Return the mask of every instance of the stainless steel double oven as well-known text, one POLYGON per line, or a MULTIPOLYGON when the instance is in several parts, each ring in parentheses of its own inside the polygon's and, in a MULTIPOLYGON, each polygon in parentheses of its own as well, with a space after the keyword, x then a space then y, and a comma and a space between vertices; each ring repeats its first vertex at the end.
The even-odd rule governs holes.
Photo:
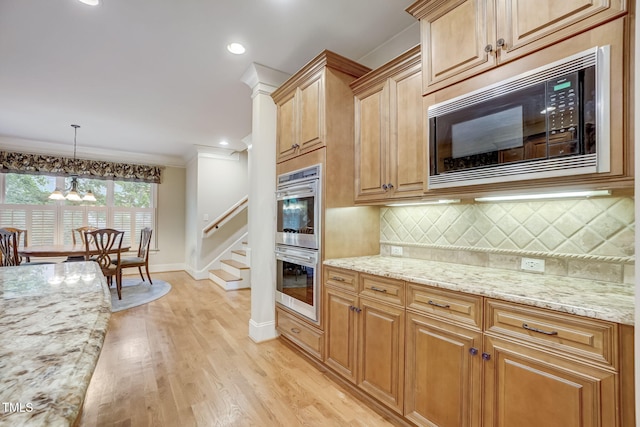
POLYGON ((276 247, 275 252, 277 265, 276 302, 281 304, 316 322, 318 321, 319 285, 318 281, 319 255, 321 244, 320 234, 321 214, 321 182, 322 166, 318 164, 310 167, 286 173, 278 176, 276 195, 277 207, 276 247))

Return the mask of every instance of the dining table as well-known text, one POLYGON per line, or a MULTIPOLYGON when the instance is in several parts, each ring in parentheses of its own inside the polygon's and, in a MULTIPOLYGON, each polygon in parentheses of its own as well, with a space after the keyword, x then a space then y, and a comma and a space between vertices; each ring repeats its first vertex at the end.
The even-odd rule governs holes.
MULTIPOLYGON (((19 248, 18 252, 21 256, 29 258, 40 257, 78 257, 86 255, 86 249, 84 244, 55 244, 53 245, 32 245, 19 248)), ((121 253, 129 251, 131 247, 129 244, 123 244, 119 250, 121 253)), ((109 252, 114 253, 118 253, 118 248, 114 248, 109 252)), ((89 253, 94 254, 98 252, 97 249, 89 253)))

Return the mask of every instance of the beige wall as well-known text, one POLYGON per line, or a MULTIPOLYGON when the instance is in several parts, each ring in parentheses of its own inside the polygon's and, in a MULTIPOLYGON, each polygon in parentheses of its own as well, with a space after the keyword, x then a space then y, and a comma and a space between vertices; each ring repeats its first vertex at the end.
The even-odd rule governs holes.
POLYGON ((163 172, 163 181, 158 187, 157 223, 154 231, 157 241, 158 250, 150 253, 150 270, 155 271, 165 271, 182 270, 185 266, 185 234, 186 212, 185 202, 186 174, 186 168, 166 167, 163 172))

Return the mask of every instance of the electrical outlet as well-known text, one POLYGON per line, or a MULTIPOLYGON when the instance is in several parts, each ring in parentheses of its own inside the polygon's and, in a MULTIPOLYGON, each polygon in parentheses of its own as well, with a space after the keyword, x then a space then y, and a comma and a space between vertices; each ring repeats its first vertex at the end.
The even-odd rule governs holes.
POLYGON ((524 256, 521 260, 521 270, 528 271, 544 273, 545 269, 545 263, 544 259, 524 258, 524 256))
POLYGON ((391 255, 394 256, 402 256, 403 254, 403 248, 399 246, 391 246, 391 255))

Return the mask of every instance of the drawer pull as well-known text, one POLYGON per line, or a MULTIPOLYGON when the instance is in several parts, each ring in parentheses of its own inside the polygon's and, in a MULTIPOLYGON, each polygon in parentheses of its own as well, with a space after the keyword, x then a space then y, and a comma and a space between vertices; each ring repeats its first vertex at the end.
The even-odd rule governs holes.
POLYGON ((290 329, 292 330, 291 331, 296 334, 298 334, 302 331, 299 329, 294 327, 290 329))
POLYGON ((545 331, 537 328, 531 327, 526 323, 523 323, 522 326, 524 329, 535 332, 551 336, 558 335, 558 332, 556 331, 545 331))
POLYGON ((483 352, 482 355, 482 359, 485 361, 489 361, 491 359, 491 355, 489 353, 483 352))
POLYGON ((341 277, 340 277, 335 276, 331 277, 331 279, 337 281, 341 282, 345 282, 345 279, 341 277))
POLYGON ((473 347, 469 349, 469 351, 470 355, 474 356, 478 354, 478 349, 473 347))
POLYGON ((450 308, 450 305, 448 304, 441 304, 437 303, 432 300, 429 300, 428 303, 430 305, 441 308, 448 309, 450 308))
POLYGON ((385 293, 387 292, 387 289, 380 288, 373 286, 372 285, 370 289, 373 291, 385 293))

